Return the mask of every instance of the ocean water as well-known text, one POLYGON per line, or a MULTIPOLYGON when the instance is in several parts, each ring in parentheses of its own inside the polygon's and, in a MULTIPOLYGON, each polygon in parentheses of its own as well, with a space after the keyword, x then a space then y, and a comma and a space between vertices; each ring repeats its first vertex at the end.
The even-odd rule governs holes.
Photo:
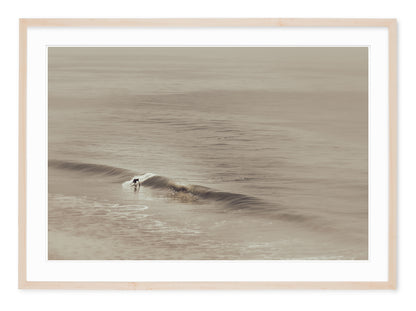
POLYGON ((48 257, 52 260, 250 260, 368 259, 368 105, 367 48, 205 47, 94 47, 49 47, 48 52, 48 159, 48 257), (134 178, 140 179, 140 187, 131 185, 134 178))

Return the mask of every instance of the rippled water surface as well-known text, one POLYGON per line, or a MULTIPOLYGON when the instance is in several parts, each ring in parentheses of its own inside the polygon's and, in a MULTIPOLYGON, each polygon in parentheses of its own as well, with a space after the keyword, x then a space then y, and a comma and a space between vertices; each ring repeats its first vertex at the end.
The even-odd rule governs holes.
POLYGON ((175 259, 367 259, 368 250, 367 85, 367 48, 204 47, 112 48, 73 48, 49 47, 49 110, 49 190, 48 227, 49 259, 175 259), (140 179, 140 187, 131 185, 134 178, 140 179))

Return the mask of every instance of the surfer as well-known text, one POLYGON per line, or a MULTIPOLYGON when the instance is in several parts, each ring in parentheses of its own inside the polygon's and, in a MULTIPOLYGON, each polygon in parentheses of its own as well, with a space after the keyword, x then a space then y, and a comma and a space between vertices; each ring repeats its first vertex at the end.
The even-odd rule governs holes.
POLYGON ((132 182, 132 186, 133 186, 135 191, 137 191, 138 187, 139 189, 141 185, 140 183, 140 179, 138 178, 134 178, 132 182))

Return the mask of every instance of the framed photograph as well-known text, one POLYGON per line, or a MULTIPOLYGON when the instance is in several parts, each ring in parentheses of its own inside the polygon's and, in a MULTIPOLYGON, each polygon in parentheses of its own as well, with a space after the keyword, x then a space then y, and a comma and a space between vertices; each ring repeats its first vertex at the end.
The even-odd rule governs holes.
POLYGON ((25 289, 396 289, 396 229, 397 27, 394 19, 20 19, 19 256, 19 287, 25 289))

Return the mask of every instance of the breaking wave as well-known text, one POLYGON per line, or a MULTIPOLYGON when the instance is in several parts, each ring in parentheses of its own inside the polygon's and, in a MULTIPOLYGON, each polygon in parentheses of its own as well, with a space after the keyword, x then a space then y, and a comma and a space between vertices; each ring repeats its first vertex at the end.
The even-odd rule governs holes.
POLYGON ((179 197, 185 201, 206 200, 215 201, 229 209, 250 211, 263 214, 277 213, 278 217, 285 220, 301 222, 309 218, 295 213, 286 208, 270 204, 256 197, 243 194, 221 191, 198 185, 182 185, 166 177, 150 173, 139 175, 135 171, 100 164, 82 163, 77 162, 54 160, 49 160, 49 167, 81 172, 82 173, 92 174, 109 177, 118 182, 122 182, 122 187, 129 188, 134 186, 133 179, 139 179, 141 187, 147 187, 155 189, 166 189, 169 193, 179 197))
POLYGON ((133 185, 133 179, 139 179, 141 186, 157 189, 166 189, 174 193, 187 194, 194 197, 194 198, 208 200, 213 200, 224 203, 231 207, 238 208, 250 207, 254 209, 266 204, 258 198, 242 194, 219 191, 207 187, 196 185, 181 185, 168 178, 150 173, 147 174, 135 176, 130 180, 123 183, 123 187, 129 187, 133 185))

